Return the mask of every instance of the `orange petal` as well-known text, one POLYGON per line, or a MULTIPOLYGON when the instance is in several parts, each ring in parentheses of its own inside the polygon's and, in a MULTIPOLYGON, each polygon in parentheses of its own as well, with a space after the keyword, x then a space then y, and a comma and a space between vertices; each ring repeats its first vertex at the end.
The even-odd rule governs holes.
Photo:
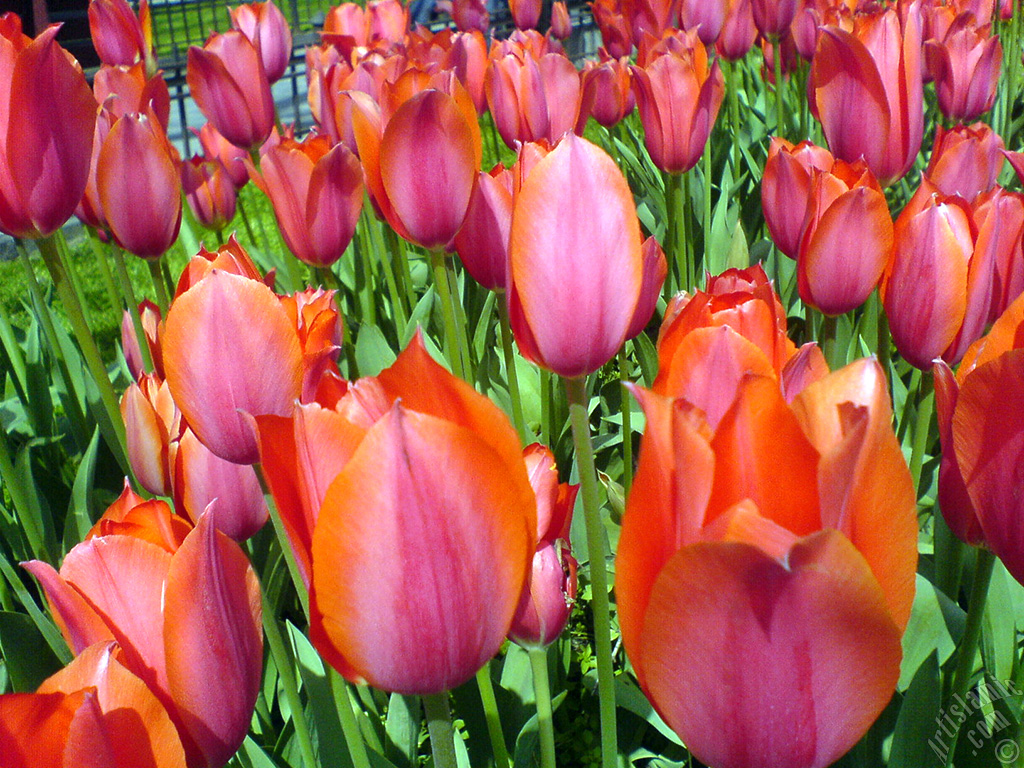
POLYGON ((38 768, 42 766, 61 768, 64 764, 63 756, 68 734, 73 718, 91 692, 79 691, 70 695, 59 693, 34 694, 22 693, 0 695, 0 755, 3 755, 4 768, 38 768))
POLYGON ((40 561, 31 561, 20 564, 38 580, 43 588, 54 619, 73 653, 78 653, 94 643, 114 639, 114 635, 101 616, 83 597, 75 588, 70 585, 47 563, 40 561))
POLYGON ((397 405, 370 430, 350 462, 329 489, 314 533, 311 633, 324 658, 351 679, 364 680, 381 689, 409 694, 435 693, 451 689, 468 679, 499 649, 514 615, 535 546, 535 521, 525 511, 536 506, 528 485, 525 493, 509 477, 509 467, 479 436, 457 425, 397 405))
POLYGON ((680 551, 664 568, 655 585, 645 618, 640 657, 646 672, 646 690, 659 712, 701 761, 717 768, 744 768, 750 766, 826 766, 838 759, 864 734, 892 696, 899 673, 901 653, 900 632, 890 618, 880 589, 857 550, 837 531, 823 531, 794 546, 787 568, 757 549, 744 544, 697 544, 680 551))

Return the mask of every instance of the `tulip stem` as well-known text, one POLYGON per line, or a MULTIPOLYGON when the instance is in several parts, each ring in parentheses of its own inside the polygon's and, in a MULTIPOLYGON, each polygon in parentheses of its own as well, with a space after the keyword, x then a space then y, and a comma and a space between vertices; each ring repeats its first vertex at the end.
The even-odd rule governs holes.
MULTIPOLYGON (((702 224, 703 230, 703 266, 706 271, 712 263, 710 250, 711 244, 712 212, 712 147, 710 137, 705 145, 703 155, 703 220, 702 224)), ((695 283, 699 278, 699 271, 695 268, 695 283)))
POLYGON ((366 211, 366 225, 373 238, 378 257, 384 271, 385 279, 391 299, 393 318, 396 325, 396 337, 400 340, 405 330, 408 320, 408 316, 403 298, 398 289, 393 268, 393 259, 402 259, 407 258, 406 254, 397 252, 398 248, 396 243, 395 253, 388 253, 379 224, 372 219, 372 209, 367 201, 369 199, 364 197, 364 211, 366 211))
POLYGON ((977 548, 976 553, 976 560, 964 633, 959 649, 953 683, 953 697, 963 697, 968 689, 980 638, 986 599, 995 561, 995 554, 986 548, 977 548))
POLYGON ((840 356, 836 337, 837 333, 838 317, 822 314, 818 337, 821 348, 830 370, 838 370, 844 363, 840 356))
POLYGON ((618 353, 620 380, 622 387, 620 391, 621 403, 621 414, 622 422, 621 429, 623 452, 623 486, 624 494, 628 495, 631 487, 633 472, 632 441, 631 412, 631 396, 625 386, 630 381, 631 373, 631 362, 625 350, 625 343, 618 353))
POLYGON ((271 655, 277 668, 281 685, 291 713, 291 717, 303 764, 309 768, 316 768, 318 764, 316 761, 304 708, 299 696, 294 664, 287 651, 274 610, 264 590, 263 595, 263 624, 271 655))
MULTIPOLYGON (((114 255, 115 269, 117 273, 133 325, 142 360, 144 373, 152 373, 155 369, 148 341, 145 332, 137 299, 126 266, 122 250, 115 245, 112 249, 114 255)), ((99 259, 103 257, 98 254, 99 259)))
POLYGON ((878 318, 877 316, 877 327, 876 356, 889 381, 889 390, 891 395, 892 387, 891 354, 891 337, 887 315, 883 304, 876 290, 878 318))
POLYGON ((485 715, 486 722, 495 762, 495 768, 509 768, 510 760, 501 723, 500 715, 490 675, 490 663, 488 660, 476 674, 476 678, 485 715))
POLYGON ((169 306, 169 301, 167 287, 160 266, 160 259, 146 259, 150 273, 158 305, 160 309, 162 317, 166 318, 169 306))
POLYGON ((935 586, 953 602, 957 602, 964 549, 964 545, 951 531, 942 514, 935 514, 933 525, 933 543, 936 581, 935 586))
POLYGON ((422 696, 427 719, 434 768, 457 768, 454 740, 455 734, 453 729, 448 699, 450 694, 446 691, 440 693, 422 696))
POLYGON ((513 419, 521 444, 526 444, 529 438, 523 412, 513 345, 513 339, 510 327, 507 303, 503 294, 499 299, 500 306, 499 313, 503 354, 506 370, 513 419))
POLYGON ((913 378, 917 381, 916 393, 917 413, 914 428, 911 457, 909 467, 919 496, 921 491, 920 486, 920 477, 925 453, 927 446, 932 416, 934 409, 934 396, 931 378, 923 374, 916 368, 913 378))
POLYGON ((773 62, 775 81, 776 111, 777 124, 776 135, 781 138, 785 138, 784 121, 784 102, 782 68, 782 60, 781 39, 777 34, 770 37, 773 48, 773 62))
POLYGON ((669 302, 675 291, 682 290, 685 272, 686 214, 683 192, 683 174, 663 173, 666 197, 666 219, 667 223, 666 242, 666 255, 669 262, 669 272, 663 287, 665 301, 669 302))
POLYGON ((104 252, 103 244, 99 240, 93 227, 87 225, 85 228, 95 261, 99 266, 102 279, 106 288, 111 307, 115 311, 120 307, 122 295, 115 284, 114 279, 104 252))
POLYGON ((356 717, 346 681, 332 666, 326 664, 329 681, 335 700, 336 709, 354 768, 371 768, 364 739, 356 717))
POLYGON ((100 353, 86 321, 82 306, 62 262, 52 235, 35 241, 61 300, 86 363, 97 386, 108 422, 104 433, 119 464, 134 483, 134 475, 127 457, 126 441, 124 424, 120 414, 119 403, 100 353))
POLYGON ((733 180, 739 179, 740 173, 740 165, 742 159, 740 137, 740 130, 742 126, 740 120, 739 97, 739 85, 737 79, 737 70, 740 62, 732 61, 726 67, 730 122, 732 129, 732 156, 733 180))
POLYGON ((430 256, 434 274, 434 282, 441 306, 444 326, 445 348, 445 354, 452 368, 453 374, 462 379, 466 380, 466 372, 463 366, 462 353, 456 337, 456 323, 453 302, 444 253, 440 251, 432 251, 430 256))
POLYGON ((693 244, 693 233, 690 226, 690 216, 692 203, 691 190, 691 178, 693 171, 691 170, 681 174, 682 180, 682 198, 679 204, 679 208, 682 225, 682 249, 685 268, 685 284, 681 287, 689 292, 694 289, 696 281, 696 266, 694 262, 695 258, 693 244))
POLYGON ((614 676, 610 634, 611 626, 603 526, 600 513, 599 492, 593 453, 587 407, 586 378, 564 379, 569 404, 570 416, 583 501, 590 572, 597 670, 603 768, 615 768, 618 750, 617 745, 614 676))
POLYGON ((556 768, 556 759, 550 688, 548 672, 547 647, 529 649, 528 653, 531 664, 540 738, 541 762, 541 768, 556 768))
POLYGON ((547 445, 552 445, 554 441, 552 431, 553 409, 551 385, 551 373, 543 368, 540 372, 541 425, 541 441, 547 445))
POLYGON ((376 310, 376 305, 373 281, 373 252, 369 242, 369 237, 366 230, 366 219, 362 217, 358 223, 356 235, 353 240, 353 246, 355 250, 357 274, 360 269, 362 273, 362 282, 360 294, 361 322, 373 325, 377 325, 376 310))

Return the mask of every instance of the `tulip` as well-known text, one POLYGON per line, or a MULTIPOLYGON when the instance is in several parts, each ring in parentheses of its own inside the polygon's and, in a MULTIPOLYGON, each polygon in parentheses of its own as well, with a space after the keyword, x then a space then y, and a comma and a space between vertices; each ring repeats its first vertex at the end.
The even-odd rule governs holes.
POLYGON ((992 189, 1003 166, 1003 140, 984 123, 976 123, 968 127, 960 125, 948 130, 936 125, 936 138, 928 166, 924 173, 942 194, 959 196, 972 203, 979 195, 992 189))
MULTIPOLYGON (((138 308, 149 353, 154 365, 154 371, 159 378, 163 378, 162 351, 158 337, 161 318, 159 307, 149 300, 143 300, 138 308)), ((127 366, 134 380, 139 382, 143 375, 143 356, 139 346, 139 339, 134 330, 133 320, 127 309, 122 315, 121 340, 127 366)))
POLYGON ((582 134, 587 119, 592 116, 602 126, 609 128, 618 123, 634 110, 636 103, 631 84, 632 80, 628 62, 624 59, 615 59, 607 58, 601 62, 587 61, 581 73, 582 87, 582 97, 579 115, 575 130, 578 135, 582 134))
POLYGON ((721 57, 729 61, 737 61, 745 56, 752 47, 758 34, 753 18, 751 7, 751 0, 738 0, 731 4, 725 18, 723 27, 715 45, 716 51, 721 57))
POLYGON ((510 46, 503 55, 495 45, 485 77, 485 90, 489 107, 499 134, 508 147, 515 148, 516 144, 545 139, 553 143, 577 126, 581 97, 579 76, 573 64, 564 54, 552 52, 536 56, 527 48, 510 46))
POLYGON ((699 2, 695 0, 682 0, 679 7, 680 26, 684 30, 696 30, 702 42, 706 45, 714 45, 722 31, 730 6, 736 3, 725 0, 716 0, 712 2, 699 2))
POLYGON ((1022 452, 1020 403, 1024 400, 1024 358, 1021 341, 1024 337, 1024 298, 1017 298, 992 326, 991 330, 968 350, 954 380, 944 362, 936 362, 936 392, 943 452, 943 468, 947 466, 946 453, 952 454, 952 469, 945 475, 940 469, 940 497, 943 501, 942 511, 954 532, 968 543, 985 543, 1003 562, 1014 579, 1024 580, 1024 542, 1019 523, 1021 513, 1022 452))
MULTIPOLYGON (((734 384, 718 382, 719 366, 692 350, 691 375, 666 395, 636 389, 648 419, 637 474, 627 503, 616 566, 619 617, 624 645, 640 683, 662 717, 701 762, 718 767, 815 768, 832 764, 862 736, 891 698, 900 672, 901 638, 911 612, 917 555, 916 505, 913 483, 892 429, 886 378, 877 362, 863 359, 804 388, 788 406, 773 375, 747 369, 734 384), (714 405, 726 389, 724 410, 714 405)), ((727 327, 708 330, 712 335, 735 339, 737 352, 746 342, 727 327)))
POLYGON ((569 533, 575 501, 579 486, 558 482, 558 472, 550 449, 540 444, 534 444, 524 449, 523 456, 537 501, 537 543, 532 564, 532 572, 523 591, 509 633, 509 639, 526 648, 547 647, 560 636, 567 622, 576 596, 577 584, 576 573, 578 565, 571 553, 569 533))
POLYGON ((130 66, 138 62, 144 63, 147 72, 151 73, 156 71, 155 51, 152 38, 151 17, 147 0, 141 0, 137 17, 126 0, 90 0, 88 7, 88 17, 91 37, 97 54, 104 64, 115 66, 130 66))
POLYGON ((912 3, 901 17, 894 8, 857 14, 853 33, 832 25, 822 27, 812 64, 809 85, 812 112, 820 120, 832 154, 848 162, 854 162, 862 157, 882 186, 888 186, 907 172, 919 152, 923 130, 923 97, 921 65, 921 24, 917 3, 912 3))
POLYGON ((282 236, 292 253, 303 262, 315 266, 329 266, 339 259, 351 242, 362 205, 363 194, 362 175, 358 160, 342 143, 332 146, 325 136, 312 136, 303 141, 285 140, 264 155, 259 172, 251 163, 247 166, 254 183, 270 198, 282 236))
POLYGON ((222 230, 235 216, 237 196, 236 188, 221 163, 215 160, 207 160, 195 155, 191 160, 181 163, 181 182, 185 198, 194 217, 203 227, 216 231, 222 230))
POLYGON ((348 49, 365 46, 369 43, 368 35, 369 31, 366 12, 362 6, 353 2, 345 2, 336 6, 332 6, 326 16, 323 27, 323 34, 333 37, 346 37, 350 39, 351 43, 348 49))
POLYGON ((273 4, 272 0, 265 0, 265 2, 246 4, 230 9, 232 27, 242 32, 258 51, 269 82, 273 84, 282 78, 292 57, 292 36, 290 26, 281 11, 273 4))
POLYGON ((149 115, 130 114, 120 118, 112 125, 98 156, 96 183, 100 201, 111 235, 122 248, 144 258, 160 258, 177 239, 182 215, 180 174, 177 165, 177 154, 151 110, 149 115))
POLYGON ((998 37, 990 34, 989 27, 976 25, 972 16, 963 13, 950 27, 941 43, 935 40, 926 41, 924 49, 930 71, 935 81, 939 107, 948 119, 958 121, 974 120, 993 107, 1002 59, 1002 47, 998 37))
POLYGON ((616 354, 625 339, 639 301, 643 277, 640 232, 632 195, 620 169, 600 148, 570 133, 552 151, 532 168, 515 197, 511 230, 508 305, 512 328, 522 354, 535 363, 568 379, 597 370, 616 354))
POLYGON ((261 680, 262 642, 259 587, 255 574, 238 545, 215 530, 207 513, 179 544, 158 532, 173 530, 169 508, 162 502, 147 502, 148 509, 133 524, 141 535, 134 535, 125 524, 132 510, 117 512, 110 524, 121 531, 91 538, 71 549, 58 572, 47 564, 36 560, 24 565, 41 582, 66 640, 74 653, 81 654, 92 644, 117 639, 125 667, 144 681, 168 711, 182 741, 190 768, 222 766, 234 754, 248 730, 261 680), (130 592, 111 587, 119 584, 131 584, 130 592))
POLYGON ((626 335, 626 339, 632 339, 639 335, 647 326, 654 314, 668 270, 667 261, 663 249, 652 235, 643 242, 641 251, 642 257, 642 281, 639 299, 626 335))
POLYGON ((120 117, 131 112, 146 113, 150 108, 166 132, 169 123, 170 97, 167 84, 160 71, 147 79, 142 62, 129 66, 102 65, 94 76, 93 90, 97 102, 107 107, 114 117, 120 117))
POLYGON ((216 159, 224 168, 236 189, 240 189, 250 180, 244 163, 247 153, 242 149, 228 142, 217 130, 212 123, 206 123, 196 134, 200 141, 204 154, 207 158, 216 159))
POLYGON ((751 0, 751 7, 754 21, 757 28, 763 37, 777 39, 786 33, 794 19, 799 5, 798 0, 751 0))
POLYGON ((80 67, 55 41, 59 27, 51 26, 30 42, 20 31, 20 25, 4 26, 0 36, 0 70, 5 74, 0 80, 0 230, 15 237, 40 238, 51 234, 71 216, 83 194, 87 182, 96 115, 96 104, 80 67))
POLYGON ((169 496, 172 491, 168 451, 171 440, 177 437, 177 419, 179 415, 166 384, 152 374, 142 375, 138 383, 131 383, 120 400, 120 413, 125 423, 128 457, 134 473, 140 485, 153 495, 169 496))
MULTIPOLYGON (((273 490, 276 476, 293 478, 286 485, 295 490, 323 492, 322 451, 336 453, 345 445, 356 445, 327 487, 320 507, 288 511, 279 498, 282 516, 305 517, 309 509, 318 509, 312 535, 311 638, 325 659, 350 680, 405 694, 433 694, 453 688, 468 679, 498 650, 511 624, 535 546, 537 508, 515 431, 498 407, 433 362, 417 337, 392 366, 373 380, 362 380, 338 403, 342 418, 318 422, 322 427, 297 439, 286 427, 275 431, 292 449, 265 451, 264 460, 273 490), (272 465, 293 458, 300 462, 297 468, 271 469, 272 465)), ((265 419, 258 418, 262 440, 265 419)))
POLYGON ((629 22, 621 10, 616 0, 595 0, 590 5, 596 23, 599 27, 606 52, 613 58, 630 57, 633 47, 633 40, 629 22))
MULTIPOLYGON (((998 187, 976 199, 972 209, 974 220, 979 230, 979 235, 975 250, 977 260, 979 250, 989 249, 993 263, 991 306, 987 316, 981 319, 984 314, 982 308, 972 306, 970 311, 979 311, 979 317, 973 318, 968 330, 960 332, 960 350, 964 350, 982 331, 984 325, 997 319, 1024 290, 1024 195, 1020 193, 1010 193, 998 187)), ((965 328, 969 325, 965 319, 965 328)))
POLYGON ((490 28, 490 16, 485 3, 481 0, 453 0, 451 14, 457 30, 464 33, 474 31, 484 33, 490 28))
POLYGON ((469 93, 478 114, 482 115, 487 109, 487 104, 484 83, 487 60, 487 44, 482 33, 478 30, 458 33, 452 36, 451 45, 445 57, 444 68, 453 70, 459 80, 469 93))
POLYGON ((228 237, 228 242, 215 251, 211 252, 201 245, 199 253, 192 257, 180 275, 175 294, 176 298, 208 276, 215 269, 262 282, 268 287, 273 287, 275 276, 273 270, 263 277, 248 254, 238 242, 234 234, 228 237))
POLYGON ((708 67, 707 53, 694 30, 669 36, 652 46, 640 60, 640 66, 632 66, 634 91, 644 129, 644 141, 651 159, 658 168, 669 173, 683 173, 694 166, 702 154, 724 94, 724 79, 717 62, 708 67))
POLYGON ((513 202, 511 171, 500 164, 489 173, 480 172, 469 204, 465 221, 454 240, 455 249, 471 277, 487 289, 503 291, 506 287, 513 202))
POLYGON ((269 83, 259 52, 241 31, 232 30, 226 33, 212 35, 203 47, 191 46, 188 53, 187 82, 192 95, 203 114, 230 143, 247 150, 255 149, 266 140, 274 126, 274 106, 269 83))
POLYGON ((772 137, 762 178, 761 197, 765 221, 772 239, 780 251, 791 258, 796 259, 800 243, 803 237, 807 206, 811 191, 812 169, 829 172, 836 161, 826 149, 816 146, 809 141, 801 142, 795 146, 783 138, 772 137))
POLYGON ((397 44, 402 42, 409 25, 408 10, 400 0, 370 0, 366 6, 369 44, 373 44, 376 40, 392 44, 397 44))
POLYGON ((552 36, 560 40, 566 40, 572 35, 572 24, 567 7, 564 0, 557 0, 552 4, 550 33, 551 31, 552 36))
POLYGON ((541 2, 538 0, 510 0, 509 6, 515 27, 522 30, 535 29, 539 21, 541 13, 541 2))

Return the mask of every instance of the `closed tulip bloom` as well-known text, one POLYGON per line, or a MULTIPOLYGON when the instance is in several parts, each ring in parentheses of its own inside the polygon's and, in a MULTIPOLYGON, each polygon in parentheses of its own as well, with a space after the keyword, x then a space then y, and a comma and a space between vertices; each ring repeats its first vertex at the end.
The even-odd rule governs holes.
MULTIPOLYGON (((788 406, 774 376, 749 370, 728 386, 727 407, 712 418, 702 391, 718 399, 722 394, 691 380, 683 397, 636 390, 648 418, 638 470, 627 504, 616 564, 616 587, 623 642, 643 690, 698 760, 718 768, 821 768, 832 764, 859 740, 891 699, 900 671, 901 637, 911 614, 917 556, 916 506, 912 480, 893 432, 885 375, 875 360, 860 360, 805 387, 788 406)), ((693 360, 692 376, 716 378, 718 366, 693 360)))
POLYGON ((616 0, 595 0, 590 4, 594 19, 600 30, 603 44, 609 56, 616 58, 629 57, 633 49, 633 39, 630 24, 616 0))
MULTIPOLYGON (((960 335, 956 352, 962 352, 980 335, 984 327, 1001 316, 1024 290, 1024 208, 1024 194, 1007 192, 999 186, 976 199, 972 208, 973 218, 979 230, 974 259, 979 259, 979 252, 988 250, 982 259, 990 258, 992 267, 991 304, 986 317, 982 308, 973 302, 969 308, 970 321, 965 319, 965 326, 960 335), (973 311, 978 312, 984 319, 974 317, 973 311)), ((983 301, 984 291, 976 290, 975 302, 983 301)))
POLYGON ((976 528, 968 528, 968 543, 978 543, 979 537, 1001 559, 1015 579, 1024 581, 1024 546, 1019 521, 1022 513, 1020 489, 1024 464, 1021 446, 1021 404, 1024 398, 1024 298, 1017 298, 992 326, 991 330, 968 350, 954 380, 944 363, 936 362, 936 392, 944 461, 948 451, 955 457, 955 469, 945 478, 940 470, 940 493, 948 500, 942 510, 953 531, 964 530, 957 520, 977 521, 983 535, 978 537, 976 528), (952 481, 958 488, 954 497, 942 480, 952 481), (963 502, 963 507, 949 501, 950 496, 963 502))
POLYGON ((351 2, 345 2, 335 6, 332 6, 326 15, 323 27, 323 32, 328 35, 346 36, 352 40, 352 47, 367 45, 369 32, 365 9, 357 3, 351 2))
POLYGON ((246 4, 232 8, 230 12, 233 28, 239 30, 251 41, 258 51, 270 84, 276 83, 284 74, 292 56, 292 36, 290 27, 283 14, 271 0, 265 2, 246 4))
POLYGON ((99 153, 97 171, 97 189, 108 227, 116 242, 127 251, 144 258, 160 258, 177 239, 182 217, 180 172, 177 165, 178 159, 161 126, 151 111, 148 115, 130 114, 120 118, 112 125, 99 153))
POLYGON ((631 85, 632 81, 631 73, 627 60, 607 58, 600 62, 587 61, 581 73, 582 87, 582 98, 579 117, 575 132, 581 135, 587 119, 592 116, 602 126, 609 128, 618 123, 634 110, 636 103, 631 85))
MULTIPOLYGON (((499 648, 511 624, 535 546, 537 506, 514 429, 496 406, 433 362, 417 338, 393 366, 365 384, 366 391, 338 404, 346 416, 339 424, 362 426, 366 433, 327 488, 312 534, 311 638, 325 659, 350 680, 405 694, 431 694, 451 689, 471 677, 499 648)), ((320 433, 320 440, 332 441, 331 433, 320 433)))
POLYGON ((248 254, 238 242, 234 234, 230 234, 227 242, 215 251, 209 251, 202 244, 198 253, 190 259, 180 276, 175 293, 175 299, 207 276, 215 269, 243 276, 263 283, 268 287, 273 287, 275 277, 273 269, 264 277, 248 254))
POLYGON ((177 529, 166 503, 146 501, 129 525, 132 510, 118 512, 111 526, 120 532, 97 535, 71 549, 58 571, 37 560, 24 565, 41 583, 71 651, 78 655, 95 643, 116 639, 122 650, 121 663, 144 681, 166 708, 178 731, 190 768, 222 766, 233 755, 247 733, 260 683, 262 662, 261 601, 257 577, 238 545, 216 531, 208 514, 180 541, 171 533, 177 529), (130 593, 111 589, 110 584, 132 584, 130 593))
POLYGON ((566 40, 572 35, 572 24, 567 7, 564 0, 557 0, 552 4, 551 29, 551 34, 556 38, 560 40, 566 40))
POLYGON ((474 31, 482 33, 488 30, 490 26, 490 16, 485 3, 481 0, 453 0, 451 14, 457 30, 464 33, 474 31))
POLYGON ((107 108, 113 116, 119 117, 131 112, 146 113, 150 108, 166 132, 169 123, 170 99, 168 87, 161 71, 147 78, 143 65, 140 61, 132 66, 118 66, 102 65, 94 76, 93 88, 96 101, 107 108))
POLYGON ((538 0, 510 0, 509 6, 515 26, 519 29, 524 30, 536 28, 540 18, 542 3, 538 0))
POLYGON ((799 0, 751 0, 751 6, 755 25, 763 37, 778 37, 784 35, 788 30, 796 14, 799 4, 799 0))
POLYGON ((942 194, 959 196, 972 203, 979 195, 992 189, 1003 166, 1004 160, 1002 139, 985 123, 976 123, 970 126, 959 125, 948 130, 937 124, 935 141, 928 166, 924 173, 942 194))
POLYGON ((3 25, 0 35, 0 146, 0 230, 15 237, 38 238, 50 235, 71 216, 83 194, 88 178, 96 114, 96 104, 80 67, 70 55, 55 42, 58 26, 47 27, 34 41, 24 37, 18 25, 3 25))
POLYGON ((141 61, 149 72, 154 72, 156 68, 155 53, 153 45, 150 13, 147 0, 141 0, 137 17, 127 0, 90 0, 88 7, 88 17, 91 37, 97 54, 104 65, 129 66, 141 61))
POLYGON ((571 552, 569 533, 575 501, 579 486, 558 482, 558 472, 551 449, 534 443, 523 450, 523 457, 537 501, 537 544, 532 563, 532 570, 522 594, 508 637, 525 648, 546 647, 560 636, 569 618, 577 589, 577 563, 571 552))
POLYGON ((340 258, 351 241, 362 206, 363 193, 362 174, 358 159, 342 144, 332 146, 326 136, 311 136, 302 142, 286 139, 263 156, 259 171, 250 163, 248 167, 253 181, 270 198, 282 236, 292 253, 303 262, 315 266, 329 266, 340 258))
POLYGON ((240 189, 250 180, 244 161, 248 156, 245 150, 233 145, 219 133, 212 123, 207 122, 196 134, 203 149, 203 153, 207 158, 214 159, 221 163, 236 189, 240 189))
POLYGON ((724 78, 716 61, 709 67, 705 47, 698 40, 696 31, 670 35, 654 45, 640 60, 641 65, 632 67, 634 91, 644 131, 644 142, 653 162, 659 169, 672 173, 682 173, 693 167, 702 155, 724 95, 724 78))
POLYGON ((120 410, 125 426, 129 460, 136 478, 141 486, 152 494, 170 497, 172 489, 170 472, 169 447, 172 440, 177 438, 179 414, 166 384, 153 374, 146 374, 136 383, 130 384, 121 398, 120 410))
POLYGON ((523 355, 537 364, 567 378, 585 375, 598 369, 616 354, 625 339, 640 299, 643 271, 639 226, 630 189, 614 161, 598 147, 570 133, 552 151, 532 168, 515 197, 512 224, 508 301, 512 328, 523 355))
POLYGON ((408 11, 400 0, 370 0, 366 6, 368 30, 368 40, 371 45, 376 41, 381 41, 392 44, 401 43, 409 26, 408 11))
POLYGON ((752 47, 758 34, 753 18, 751 6, 751 0, 736 0, 736 2, 730 3, 723 27, 715 45, 716 52, 723 58, 729 61, 737 61, 745 56, 752 47))
POLYGON ((809 86, 812 111, 820 121, 830 149, 835 156, 848 162, 854 162, 862 157, 882 186, 886 187, 904 175, 913 163, 920 149, 923 131, 923 100, 920 14, 917 3, 911 3, 902 15, 893 8, 860 13, 854 16, 853 32, 831 25, 822 27, 812 65, 809 86))
POLYGON ((713 45, 721 34, 730 5, 736 4, 725 0, 715 0, 711 2, 701 2, 697 0, 682 0, 679 5, 680 27, 685 30, 695 29, 704 45, 713 45))
MULTIPOLYGON (((163 379, 162 351, 159 341, 159 328, 161 321, 160 311, 156 304, 148 300, 139 303, 139 311, 148 348, 154 364, 154 371, 159 378, 163 379)), ((142 353, 139 347, 139 341, 134 329, 133 321, 127 309, 122 315, 121 334, 121 343, 128 369, 135 381, 140 381, 143 375, 142 353)))
POLYGON ((990 27, 976 25, 972 16, 963 13, 952 25, 941 42, 934 40, 926 41, 924 50, 930 71, 934 77, 940 110, 950 120, 967 121, 976 119, 993 107, 1002 61, 1002 47, 998 37, 990 34, 990 27))
POLYGON ((828 150, 814 145, 809 141, 804 141, 795 146, 783 138, 772 137, 762 178, 761 191, 762 206, 766 224, 773 241, 780 251, 795 260, 803 236, 813 170, 830 171, 836 161, 828 150))
POLYGON ((209 160, 195 156, 181 165, 182 188, 192 214, 202 227, 216 231, 222 230, 234 217, 236 211, 237 193, 235 187, 222 164, 215 160, 209 160))
POLYGON ((258 50, 241 31, 232 30, 226 33, 212 35, 203 47, 191 46, 188 53, 187 82, 192 95, 203 114, 229 142, 245 150, 256 148, 266 140, 274 126, 274 105, 269 82, 258 50))
POLYGON ((655 238, 651 235, 643 242, 641 251, 643 263, 640 297, 625 338, 632 339, 639 335, 647 326, 654 314, 668 270, 667 260, 663 250, 655 238))
POLYGON ((466 219, 454 240, 455 249, 471 277, 487 289, 503 291, 506 286, 513 203, 512 182, 512 172, 500 164, 489 173, 480 172, 468 209, 466 219))

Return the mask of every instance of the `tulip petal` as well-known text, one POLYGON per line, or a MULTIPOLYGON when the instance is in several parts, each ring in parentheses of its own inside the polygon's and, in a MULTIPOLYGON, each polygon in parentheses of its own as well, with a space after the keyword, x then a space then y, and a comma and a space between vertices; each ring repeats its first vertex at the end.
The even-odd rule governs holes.
POLYGON ((889 701, 897 681, 901 654, 900 633, 886 611, 883 595, 858 551, 837 531, 823 531, 799 543, 792 550, 787 567, 746 544, 698 544, 681 550, 664 568, 655 585, 644 622, 642 653, 649 693, 666 720, 701 761, 717 768, 815 768, 833 763, 857 741, 889 701))
POLYGON ((275 295, 262 283, 215 269, 209 275, 176 299, 168 312, 163 338, 165 371, 172 396, 197 437, 218 456, 234 463, 253 463, 258 460, 258 447, 252 428, 239 411, 257 415, 267 414, 288 415, 302 390, 302 353, 295 329, 275 295))
POLYGON ((256 576, 238 545, 216 530, 210 513, 201 516, 199 523, 175 555, 168 570, 164 609, 163 639, 167 649, 167 675, 170 691, 185 729, 201 751, 207 765, 224 765, 236 751, 247 733, 262 676, 261 592, 256 576))
POLYGON ((329 489, 314 533, 311 633, 324 658, 352 679, 361 679, 380 689, 408 694, 438 693, 456 687, 474 674, 500 647, 515 613, 535 546, 535 521, 523 512, 535 505, 531 492, 524 494, 509 478, 509 467, 480 437, 460 426, 396 406, 372 427, 350 462, 329 489))
POLYGON ((1024 529, 1020 524, 1024 511, 1024 496, 1020 493, 1024 483, 1024 423, 1020 405, 1024 400, 1024 349, 1015 349, 975 369, 963 381, 953 417, 954 448, 964 480, 989 546, 1003 561, 1010 573, 1020 582, 1024 578, 1024 529))
POLYGON ((47 563, 40 561, 29 561, 21 565, 38 580, 43 588, 54 619, 73 653, 79 653, 92 644, 114 639, 114 635, 103 619, 74 587, 70 585, 47 563))
POLYGON ((79 691, 69 695, 58 693, 32 694, 24 693, 0 695, 0 753, 4 760, 4 768, 36 768, 43 766, 58 768, 64 765, 63 755, 69 729, 76 712, 81 708, 86 698, 92 694, 86 691, 79 691))

